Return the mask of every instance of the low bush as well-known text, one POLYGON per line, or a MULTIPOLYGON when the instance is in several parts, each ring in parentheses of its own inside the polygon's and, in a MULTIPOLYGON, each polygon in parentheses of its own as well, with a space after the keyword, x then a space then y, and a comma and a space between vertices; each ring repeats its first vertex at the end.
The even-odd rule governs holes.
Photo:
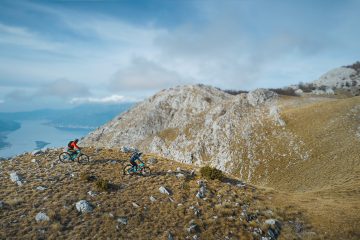
POLYGON ((269 89, 269 90, 274 92, 280 95, 293 96, 298 96, 295 92, 295 90, 291 88, 287 88, 281 89, 283 88, 278 88, 276 89, 269 89))
POLYGON ((92 181, 96 180, 96 176, 91 175, 87 173, 81 173, 80 175, 80 179, 83 181, 91 182, 92 181))
POLYGON ((305 84, 301 82, 298 84, 299 89, 303 90, 303 92, 307 92, 307 93, 311 92, 316 89, 314 85, 314 84, 311 83, 305 84))
POLYGON ((98 191, 109 191, 111 187, 111 183, 110 185, 109 181, 102 179, 98 179, 96 182, 96 187, 98 191))
POLYGON ((210 167, 211 166, 205 166, 200 169, 201 176, 207 179, 214 180, 216 179, 221 180, 224 178, 224 175, 222 171, 218 169, 210 167))
POLYGON ((222 90, 225 92, 232 95, 237 95, 243 93, 248 93, 248 91, 242 90, 231 90, 227 89, 229 90, 222 90))

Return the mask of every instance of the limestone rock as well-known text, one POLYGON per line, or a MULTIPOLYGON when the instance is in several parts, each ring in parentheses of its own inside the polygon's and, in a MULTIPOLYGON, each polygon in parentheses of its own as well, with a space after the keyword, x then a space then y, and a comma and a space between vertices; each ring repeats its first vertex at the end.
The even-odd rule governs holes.
POLYGON ((12 182, 16 182, 17 184, 18 185, 20 186, 24 183, 22 182, 23 180, 20 175, 19 176, 16 172, 12 172, 11 174, 10 172, 10 178, 12 182))
POLYGON ((265 89, 256 89, 256 90, 249 92, 247 96, 247 99, 252 106, 257 106, 261 104, 263 104, 268 101, 276 99, 278 96, 275 92, 265 89))
POLYGON ((128 218, 126 217, 119 217, 118 219, 117 217, 117 222, 118 222, 124 225, 127 225, 128 221, 128 218))
POLYGON ((38 186, 36 189, 40 191, 43 191, 47 189, 47 188, 42 186, 38 186))
POLYGON ((160 193, 164 194, 171 195, 171 191, 166 188, 162 186, 159 188, 160 193))
POLYGON ((38 222, 49 221, 50 219, 44 212, 40 212, 35 216, 35 220, 38 222))
POLYGON ((88 213, 93 211, 93 208, 89 202, 85 200, 81 200, 77 202, 75 206, 76 206, 77 211, 83 213, 88 213))

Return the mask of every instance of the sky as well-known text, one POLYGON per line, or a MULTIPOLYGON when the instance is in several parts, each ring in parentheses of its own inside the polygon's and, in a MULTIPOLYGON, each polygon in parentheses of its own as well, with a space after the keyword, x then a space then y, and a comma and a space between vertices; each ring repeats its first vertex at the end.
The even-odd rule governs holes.
POLYGON ((48 108, 67 108, 77 104, 92 103, 104 104, 139 101, 163 89, 180 85, 201 83, 225 89, 250 90, 261 87, 276 88, 298 83, 313 81, 332 68, 348 65, 360 60, 360 33, 358 29, 360 0, 317 1, 309 0, 226 0, 222 1, 202 0, 159 0, 61 1, 0 0, 0 111, 21 111, 48 108))

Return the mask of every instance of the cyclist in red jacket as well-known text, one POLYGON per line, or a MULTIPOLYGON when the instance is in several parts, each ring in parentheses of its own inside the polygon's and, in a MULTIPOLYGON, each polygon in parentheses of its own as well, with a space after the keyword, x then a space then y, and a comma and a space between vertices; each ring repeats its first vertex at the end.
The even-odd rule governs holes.
POLYGON ((69 151, 71 155, 75 154, 82 149, 77 145, 77 144, 79 140, 77 139, 74 140, 69 142, 68 145, 68 153, 69 151))

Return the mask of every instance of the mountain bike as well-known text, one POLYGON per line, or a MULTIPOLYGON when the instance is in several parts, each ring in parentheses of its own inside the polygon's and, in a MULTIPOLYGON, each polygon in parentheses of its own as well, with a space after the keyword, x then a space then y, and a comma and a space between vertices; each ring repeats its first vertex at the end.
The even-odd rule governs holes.
POLYGON ((84 154, 79 150, 75 151, 77 152, 72 153, 68 151, 64 152, 62 152, 59 156, 59 160, 64 163, 72 161, 75 161, 77 158, 78 163, 83 164, 88 163, 90 159, 88 158, 90 157, 85 154, 84 154))
POLYGON ((141 161, 141 162, 136 168, 132 165, 130 164, 126 165, 123 169, 123 174, 126 175, 140 174, 144 176, 149 176, 151 173, 150 168, 146 166, 144 162, 141 161))

